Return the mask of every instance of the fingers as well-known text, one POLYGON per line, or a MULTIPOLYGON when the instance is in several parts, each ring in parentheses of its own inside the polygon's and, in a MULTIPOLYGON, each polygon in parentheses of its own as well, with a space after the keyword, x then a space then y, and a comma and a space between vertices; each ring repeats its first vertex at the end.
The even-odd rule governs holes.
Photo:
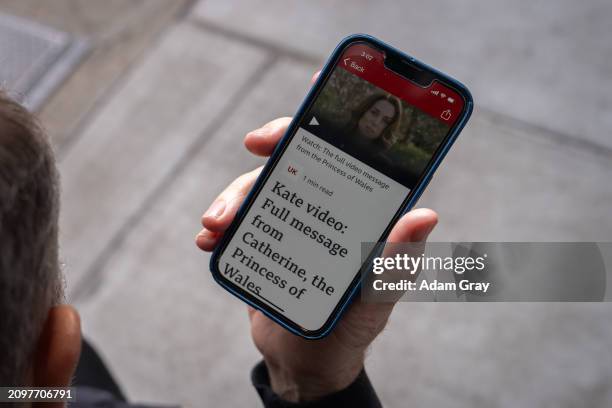
POLYGON ((285 133, 292 119, 288 117, 282 117, 274 120, 268 123, 261 128, 255 130, 248 133, 244 139, 244 143, 247 149, 253 154, 261 156, 270 156, 279 141, 285 133))
POLYGON ((256 169, 239 177, 230 184, 217 198, 202 217, 202 226, 205 228, 196 236, 196 243, 202 250, 209 251, 214 249, 223 233, 230 225, 243 201, 250 190, 261 171, 262 167, 256 169))

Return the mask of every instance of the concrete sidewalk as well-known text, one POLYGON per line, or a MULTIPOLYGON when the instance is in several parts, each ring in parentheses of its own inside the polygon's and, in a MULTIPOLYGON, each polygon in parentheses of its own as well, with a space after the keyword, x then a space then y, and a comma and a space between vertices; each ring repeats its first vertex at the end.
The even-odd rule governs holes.
MULTIPOLYGON (((259 357, 250 340, 245 306, 211 281, 207 255, 197 250, 193 242, 202 212, 230 180, 264 162, 242 149, 243 134, 273 118, 292 115, 309 88, 309 79, 342 36, 354 32, 369 32, 462 80, 473 91, 477 110, 419 204, 438 210, 441 220, 431 240, 609 241, 612 237, 612 138, 612 51, 609 2, 475 2, 332 2, 234 1, 202 0, 180 18, 166 18, 152 41, 143 42, 139 53, 100 99, 73 126, 68 139, 57 138, 63 182, 62 245, 70 294, 82 313, 85 333, 103 352, 130 397, 138 401, 177 403, 187 406, 260 406, 247 374, 259 357)), ((606 304, 399 304, 385 333, 374 343, 366 366, 385 406, 511 407, 612 407, 611 307, 606 304)), ((46 112, 61 112, 70 96, 81 98, 78 86, 61 90, 46 112)), ((62 115, 47 113, 55 122, 62 115)))

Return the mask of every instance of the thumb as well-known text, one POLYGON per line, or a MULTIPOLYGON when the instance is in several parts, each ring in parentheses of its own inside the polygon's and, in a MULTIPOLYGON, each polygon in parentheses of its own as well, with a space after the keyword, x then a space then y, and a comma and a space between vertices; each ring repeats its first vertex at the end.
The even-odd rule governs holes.
POLYGON ((418 242, 425 241, 430 233, 436 225, 438 221, 437 213, 430 209, 424 208, 419 208, 411 211, 404 215, 396 224, 388 237, 387 242, 393 243, 410 242, 418 242))
MULTIPOLYGON (((401 254, 412 256, 417 256, 424 250, 426 239, 437 223, 438 217, 436 213, 429 209, 422 208, 413 210, 404 215, 395 225, 388 238, 383 251, 383 257, 387 258, 391 258, 401 254), (413 245, 399 245, 397 244, 416 243, 413 245)), ((388 302, 392 304, 401 298, 404 292, 382 292, 379 294, 372 290, 371 282, 367 280, 365 293, 369 296, 376 296, 379 302, 388 302)), ((385 273, 385 281, 389 283, 396 282, 406 279, 415 280, 419 273, 396 270, 390 270, 385 273)), ((368 279, 374 279, 374 275, 368 275, 368 279)))

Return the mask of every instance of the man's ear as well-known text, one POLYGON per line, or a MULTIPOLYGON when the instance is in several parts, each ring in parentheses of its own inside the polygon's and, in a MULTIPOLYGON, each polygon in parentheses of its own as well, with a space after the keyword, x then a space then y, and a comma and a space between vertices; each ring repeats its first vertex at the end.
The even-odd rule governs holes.
POLYGON ((81 335, 80 318, 78 313, 71 305, 59 305, 50 309, 43 331, 39 340, 33 363, 33 387, 68 387, 74 374, 81 353, 81 335))

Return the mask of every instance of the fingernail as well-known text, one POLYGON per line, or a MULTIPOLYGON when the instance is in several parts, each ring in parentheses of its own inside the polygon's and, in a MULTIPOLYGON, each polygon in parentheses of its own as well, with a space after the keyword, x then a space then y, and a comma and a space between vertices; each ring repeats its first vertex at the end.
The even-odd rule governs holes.
POLYGON ((257 129, 250 132, 248 136, 255 137, 267 136, 269 133, 268 129, 267 129, 264 127, 257 129))
POLYGON ((211 206, 207 211, 205 214, 205 217, 218 218, 222 215, 225 209, 226 205, 225 201, 221 199, 217 199, 211 206))

